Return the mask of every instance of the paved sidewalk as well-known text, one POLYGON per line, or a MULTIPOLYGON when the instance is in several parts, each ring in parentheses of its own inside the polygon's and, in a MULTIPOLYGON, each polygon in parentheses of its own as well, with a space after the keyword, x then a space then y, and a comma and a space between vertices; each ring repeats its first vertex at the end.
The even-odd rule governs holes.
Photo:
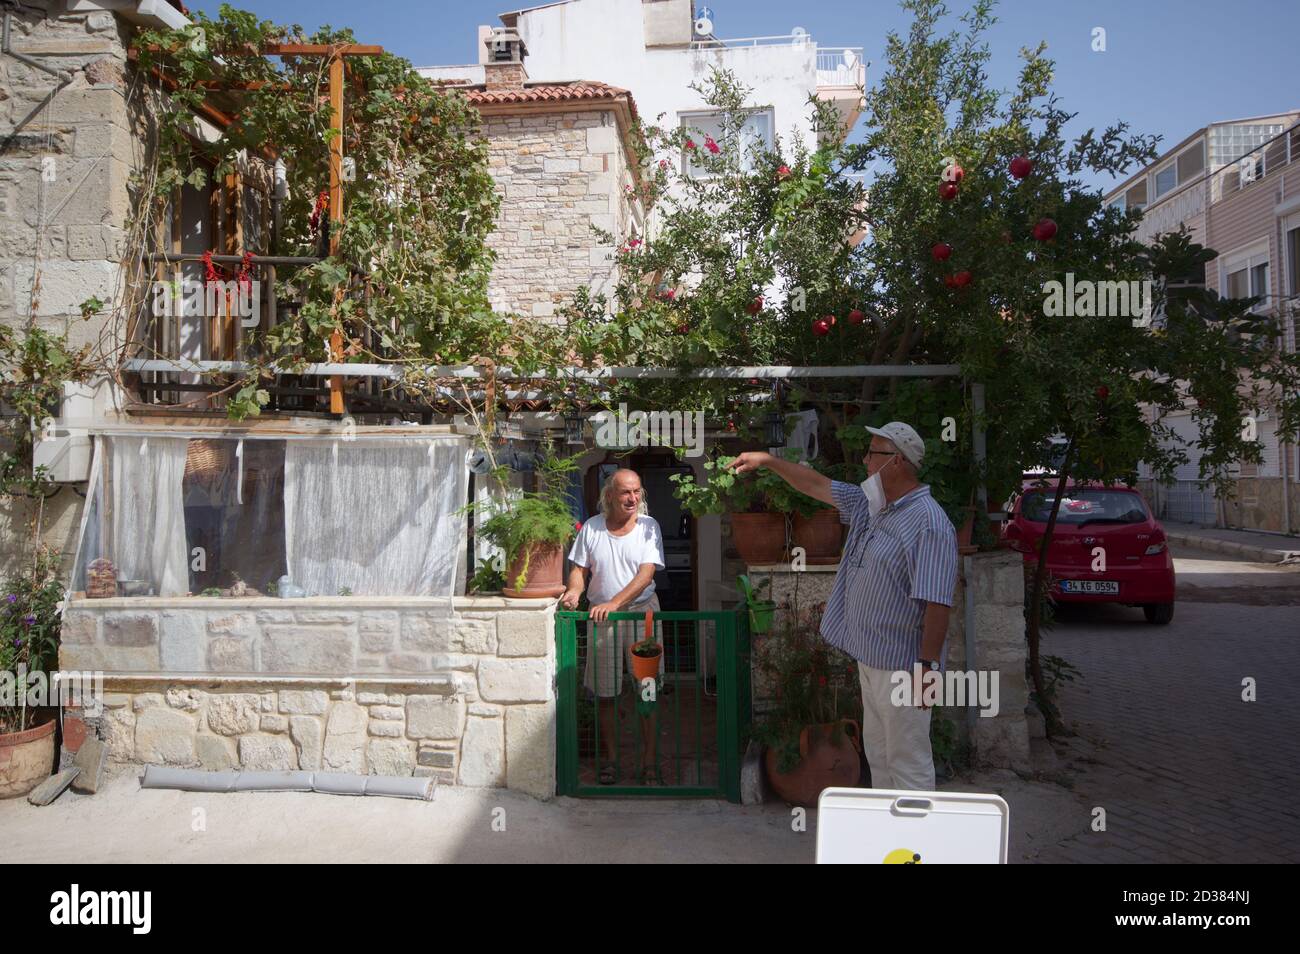
MULTIPOLYGON (((810 809, 801 823, 789 807, 777 801, 750 807, 709 800, 555 799, 545 803, 512 791, 440 787, 433 802, 289 792, 210 794, 140 788, 136 769, 115 765, 115 774, 95 796, 68 792, 48 807, 36 808, 21 798, 0 800, 0 840, 8 856, 36 858, 44 862, 367 863, 811 863, 815 856, 817 812, 810 809)), ((1085 830, 1088 810, 1071 791, 1049 782, 1025 780, 1008 771, 959 778, 944 788, 1000 793, 1011 806, 1010 861, 1027 860, 1042 845, 1054 845, 1085 830)))
POLYGON ((1300 561, 1300 536, 1260 531, 1224 529, 1163 520, 1161 524, 1171 542, 1214 552, 1224 553, 1264 563, 1278 563, 1286 561, 1300 561))

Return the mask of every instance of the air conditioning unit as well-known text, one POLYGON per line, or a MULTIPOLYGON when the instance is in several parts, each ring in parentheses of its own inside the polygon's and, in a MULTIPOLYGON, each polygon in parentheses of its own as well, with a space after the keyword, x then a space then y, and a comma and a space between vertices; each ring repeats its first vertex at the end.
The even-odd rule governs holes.
POLYGON ((64 383, 59 416, 33 422, 33 471, 44 466, 46 479, 61 483, 75 483, 89 480, 93 444, 88 430, 96 418, 96 388, 76 383, 64 383))

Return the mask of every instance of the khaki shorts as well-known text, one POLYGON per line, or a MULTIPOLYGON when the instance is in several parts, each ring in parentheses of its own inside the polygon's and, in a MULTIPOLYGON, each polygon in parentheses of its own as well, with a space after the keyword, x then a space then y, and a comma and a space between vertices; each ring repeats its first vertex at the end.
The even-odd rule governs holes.
MULTIPOLYGON (((644 636, 644 620, 628 620, 615 623, 592 623, 588 625, 586 662, 584 674, 584 684, 588 690, 605 699, 621 694, 623 673, 630 668, 629 656, 631 647, 644 636)), ((656 593, 647 602, 627 608, 627 612, 659 611, 660 607, 656 593)), ((664 678, 664 654, 660 653, 659 678, 664 678)), ((662 637, 657 634, 656 638, 662 644, 662 637)))

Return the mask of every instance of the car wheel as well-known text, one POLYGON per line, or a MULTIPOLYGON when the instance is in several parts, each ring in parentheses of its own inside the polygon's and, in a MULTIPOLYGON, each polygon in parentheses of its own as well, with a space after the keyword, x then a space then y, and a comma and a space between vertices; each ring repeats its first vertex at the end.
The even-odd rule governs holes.
POLYGON ((1148 623, 1163 625, 1171 622, 1174 614, 1174 603, 1143 604, 1143 610, 1148 623))

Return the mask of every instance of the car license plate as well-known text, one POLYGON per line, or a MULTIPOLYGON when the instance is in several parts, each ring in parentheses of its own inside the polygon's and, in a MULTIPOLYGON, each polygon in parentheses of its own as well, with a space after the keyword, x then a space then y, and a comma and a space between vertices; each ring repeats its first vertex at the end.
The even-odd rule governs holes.
POLYGON ((1076 593, 1118 595, 1119 591, 1119 585, 1118 581, 1076 580, 1066 580, 1061 582, 1061 588, 1063 592, 1076 593))

